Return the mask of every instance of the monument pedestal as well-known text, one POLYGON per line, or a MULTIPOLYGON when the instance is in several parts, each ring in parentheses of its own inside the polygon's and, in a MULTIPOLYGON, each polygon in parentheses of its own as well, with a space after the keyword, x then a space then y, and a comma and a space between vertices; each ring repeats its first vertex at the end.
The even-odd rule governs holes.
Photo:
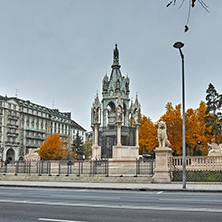
POLYGON ((168 147, 158 147, 154 150, 155 152, 155 164, 154 175, 152 178, 152 182, 155 183, 169 183, 171 182, 170 173, 170 158, 172 154, 172 149, 168 147))
POLYGON ((116 160, 131 160, 135 161, 138 157, 139 153, 139 146, 124 146, 118 145, 120 146, 116 145, 118 146, 113 146, 113 158, 111 159, 116 160))
POLYGON ((99 146, 96 144, 95 143, 92 147, 92 158, 93 160, 97 159, 101 159, 101 146, 99 146))

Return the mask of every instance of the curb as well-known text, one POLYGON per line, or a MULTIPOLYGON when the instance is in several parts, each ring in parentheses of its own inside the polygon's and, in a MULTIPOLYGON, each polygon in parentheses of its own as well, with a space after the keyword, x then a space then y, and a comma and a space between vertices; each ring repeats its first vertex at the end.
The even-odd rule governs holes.
POLYGON ((187 189, 180 188, 170 189, 162 188, 164 189, 156 188, 146 188, 140 187, 136 188, 124 187, 123 188, 119 187, 112 187, 114 188, 108 187, 91 187, 73 186, 64 186, 46 185, 29 185, 11 184, 0 184, 0 187, 15 187, 34 188, 38 188, 65 189, 76 189, 95 190, 111 190, 118 191, 116 190, 122 191, 139 191, 144 192, 148 191, 171 192, 191 192, 216 193, 222 193, 222 190, 214 189, 216 190, 200 189, 187 189))

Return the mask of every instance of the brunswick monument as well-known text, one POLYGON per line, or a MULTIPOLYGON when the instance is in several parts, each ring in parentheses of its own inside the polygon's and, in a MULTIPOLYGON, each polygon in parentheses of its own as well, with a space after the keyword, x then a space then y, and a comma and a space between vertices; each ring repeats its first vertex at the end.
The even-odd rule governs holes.
POLYGON ((113 53, 113 63, 111 67, 112 69, 110 76, 109 77, 106 73, 102 81, 102 99, 100 103, 98 92, 97 94, 91 108, 91 125, 93 132, 92 159, 108 158, 114 161, 134 161, 138 158, 139 152, 139 127, 140 111, 141 107, 138 101, 138 97, 137 95, 134 103, 129 97, 130 93, 130 80, 128 76, 126 77, 121 74, 119 60, 119 51, 116 43, 113 53))

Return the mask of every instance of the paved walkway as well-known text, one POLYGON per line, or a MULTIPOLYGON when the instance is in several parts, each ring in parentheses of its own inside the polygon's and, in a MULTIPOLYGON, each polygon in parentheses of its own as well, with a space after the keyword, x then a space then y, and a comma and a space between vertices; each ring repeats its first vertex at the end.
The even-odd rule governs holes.
POLYGON ((58 188, 81 189, 95 189, 118 190, 129 190, 152 191, 181 191, 204 192, 222 192, 222 183, 212 183, 214 184, 206 183, 187 183, 186 185, 186 189, 182 189, 182 183, 160 184, 152 184, 154 183, 149 184, 127 183, 87 183, 65 182, 56 182, 24 181, 0 181, 0 186, 21 187, 25 187, 58 188))

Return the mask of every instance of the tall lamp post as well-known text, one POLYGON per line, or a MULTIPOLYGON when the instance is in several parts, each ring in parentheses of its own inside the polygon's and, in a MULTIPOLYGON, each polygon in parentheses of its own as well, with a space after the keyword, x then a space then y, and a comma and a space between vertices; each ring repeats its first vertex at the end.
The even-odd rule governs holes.
POLYGON ((183 187, 185 190, 186 186, 186 149, 185 132, 185 91, 184 74, 184 54, 183 54, 181 49, 184 45, 184 43, 180 42, 176 42, 173 46, 174 48, 179 49, 179 51, 182 61, 182 104, 183 122, 183 147, 182 152, 183 158, 183 187))

